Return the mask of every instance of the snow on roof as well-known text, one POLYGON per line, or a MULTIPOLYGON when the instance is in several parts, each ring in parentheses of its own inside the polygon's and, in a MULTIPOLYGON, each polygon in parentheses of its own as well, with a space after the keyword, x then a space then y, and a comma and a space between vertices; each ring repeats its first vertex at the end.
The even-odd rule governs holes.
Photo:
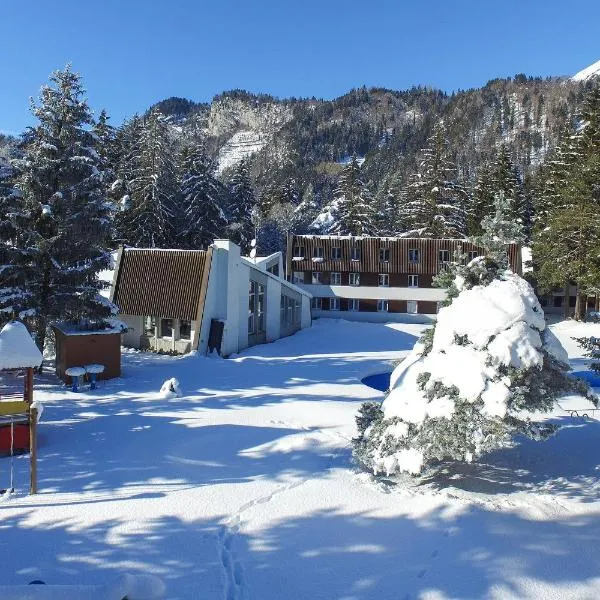
POLYGON ((40 366, 43 360, 43 356, 23 323, 18 321, 12 321, 4 326, 0 332, 0 369, 11 369, 31 367, 36 367, 40 366))

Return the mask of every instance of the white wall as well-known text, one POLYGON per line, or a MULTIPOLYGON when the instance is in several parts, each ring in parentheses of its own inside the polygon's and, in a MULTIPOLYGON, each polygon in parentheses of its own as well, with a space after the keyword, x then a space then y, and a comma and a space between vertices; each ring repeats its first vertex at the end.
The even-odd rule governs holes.
POLYGON ((333 311, 313 310, 312 313, 313 318, 326 318, 341 319, 351 321, 382 323, 392 322, 399 323, 432 323, 436 318, 436 314, 416 314, 402 313, 362 311, 333 311))
POLYGON ((266 342, 277 340, 281 335, 280 316, 281 288, 287 286, 301 296, 302 308, 301 328, 307 327, 311 325, 310 295, 280 278, 266 272, 240 256, 240 248, 228 240, 216 240, 214 244, 211 268, 208 283, 198 349, 199 353, 205 353, 207 349, 211 319, 218 319, 224 321, 224 327, 221 354, 227 356, 248 347, 248 293, 251 270, 256 269, 260 274, 260 279, 266 280, 266 342))
POLYGON ((446 297, 446 290, 441 288, 399 287, 391 287, 331 285, 319 285, 305 284, 297 286, 302 289, 311 293, 313 296, 326 298, 331 297, 336 297, 352 299, 376 299, 399 300, 434 301, 443 301, 446 297))

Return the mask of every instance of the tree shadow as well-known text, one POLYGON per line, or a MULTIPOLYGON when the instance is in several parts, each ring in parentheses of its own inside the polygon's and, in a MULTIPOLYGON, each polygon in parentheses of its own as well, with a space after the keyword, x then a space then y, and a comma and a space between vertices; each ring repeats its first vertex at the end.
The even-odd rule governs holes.
POLYGON ((477 508, 459 511, 446 504, 417 512, 411 517, 387 511, 371 512, 350 511, 342 505, 290 517, 274 516, 267 525, 252 526, 251 515, 234 526, 224 516, 205 519, 186 519, 166 514, 157 519, 143 519, 142 500, 133 502, 129 513, 119 518, 103 519, 95 515, 83 522, 72 519, 46 519, 44 523, 32 525, 27 514, 12 516, 1 521, 2 544, 11 550, 2 564, 2 584, 25 584, 35 578, 51 584, 104 584, 124 572, 156 574, 167 583, 167 600, 239 598, 357 600, 400 600, 501 597, 530 599, 542 597, 585 598, 597 597, 600 559, 595 549, 600 532, 599 514, 539 521, 508 512, 493 512, 477 508))
POLYGON ((445 462, 421 480, 421 485, 438 490, 459 490, 481 494, 512 494, 518 492, 536 492, 550 494, 555 497, 576 498, 583 502, 594 502, 600 500, 600 481, 598 476, 600 471, 600 422, 567 417, 552 419, 563 428, 547 441, 541 442, 520 437, 514 446, 490 453, 478 462, 470 464, 454 462, 445 462))

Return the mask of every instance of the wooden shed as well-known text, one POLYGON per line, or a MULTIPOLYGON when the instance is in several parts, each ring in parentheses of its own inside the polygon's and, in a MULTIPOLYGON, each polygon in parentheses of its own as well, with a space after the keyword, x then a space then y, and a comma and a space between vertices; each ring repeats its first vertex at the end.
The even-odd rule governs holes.
POLYGON ((56 358, 56 374, 67 383, 70 379, 65 372, 69 367, 83 367, 90 364, 101 364, 105 367, 104 372, 98 375, 98 379, 108 379, 119 377, 121 373, 121 328, 110 328, 99 330, 91 330, 79 329, 75 325, 59 323, 52 326, 55 334, 56 358))

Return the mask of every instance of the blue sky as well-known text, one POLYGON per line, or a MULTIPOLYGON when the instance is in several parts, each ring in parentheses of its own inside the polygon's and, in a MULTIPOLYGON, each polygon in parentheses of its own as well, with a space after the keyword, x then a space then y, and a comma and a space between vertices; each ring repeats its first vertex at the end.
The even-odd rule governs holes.
POLYGON ((373 0, 360 2, 352 0, 223 0, 203 1, 105 0, 96 3, 85 0, 28 1, 3 2, 0 11, 2 50, 0 96, 0 131, 18 132, 32 122, 27 99, 36 95, 50 72, 70 62, 83 75, 90 103, 96 111, 106 107, 116 124, 164 97, 179 96, 205 102, 221 91, 238 88, 280 96, 333 98, 361 85, 404 89, 420 83, 449 91, 481 86, 490 79, 520 73, 540 76, 571 74, 600 59, 600 2, 594 0, 373 0))

